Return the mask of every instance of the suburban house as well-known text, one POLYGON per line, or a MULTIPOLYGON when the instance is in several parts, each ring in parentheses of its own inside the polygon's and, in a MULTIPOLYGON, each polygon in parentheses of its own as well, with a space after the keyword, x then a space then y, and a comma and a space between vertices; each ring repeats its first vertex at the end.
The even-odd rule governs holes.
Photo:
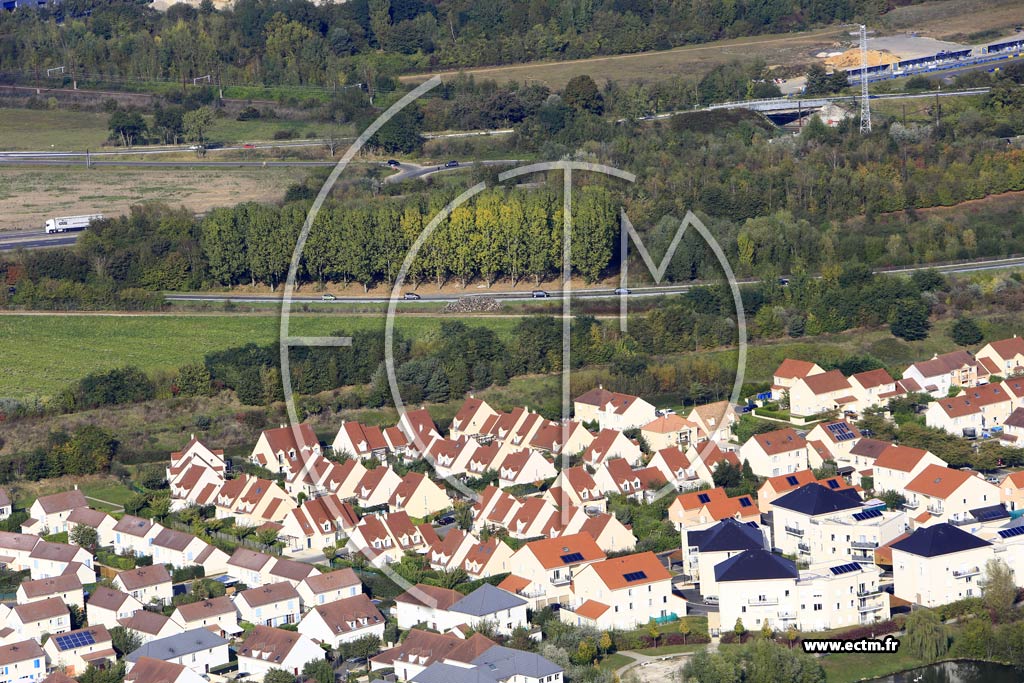
POLYGON ((237 594, 233 600, 241 621, 273 627, 285 624, 298 623, 300 614, 300 596, 291 583, 285 581, 251 588, 237 594))
POLYGON ((233 518, 238 525, 259 526, 266 522, 282 523, 290 510, 297 505, 289 493, 272 480, 245 475, 241 475, 226 482, 217 492, 215 500, 215 516, 220 519, 233 518))
POLYGON ((602 430, 611 429, 622 431, 643 426, 657 417, 655 407, 639 397, 606 390, 600 386, 585 393, 574 400, 574 417, 581 422, 596 422, 602 430))
POLYGON ((838 369, 807 376, 796 381, 789 392, 791 415, 803 417, 811 416, 839 409, 844 410, 851 409, 856 399, 853 394, 853 389, 846 377, 838 369))
POLYGON ((72 572, 49 578, 22 582, 18 587, 16 594, 17 604, 24 604, 55 597, 60 599, 66 604, 81 607, 85 605, 83 586, 82 582, 76 574, 72 572))
POLYGON ((762 529, 754 523, 746 523, 729 518, 703 530, 683 530, 681 546, 683 571, 693 581, 698 584, 701 595, 707 598, 718 598, 718 587, 715 578, 714 567, 723 561, 746 550, 759 549, 767 549, 768 544, 762 529))
POLYGON ((91 593, 86 605, 88 621, 91 625, 102 625, 108 628, 113 628, 119 625, 119 620, 131 617, 136 612, 143 609, 144 605, 137 599, 126 593, 103 586, 97 586, 91 593))
POLYGON ((410 471, 403 477, 388 500, 388 508, 390 512, 405 511, 410 517, 422 519, 428 516, 451 508, 452 503, 447 494, 445 489, 434 482, 428 477, 421 473, 410 471))
POLYGON ((877 458, 873 466, 873 485, 875 491, 901 491, 928 466, 933 465, 941 467, 947 466, 944 461, 928 451, 916 448, 894 444, 885 449, 877 458))
POLYGON ((318 486, 326 491, 336 494, 339 499, 346 500, 355 496, 359 482, 363 479, 367 471, 363 464, 359 460, 349 459, 342 462, 327 461, 318 486))
POLYGON ((433 630, 443 632, 456 624, 448 624, 446 617, 448 609, 462 598, 463 594, 451 589, 419 583, 395 597, 395 614, 399 628, 405 630, 422 624, 433 630))
POLYGON ((705 440, 713 442, 729 438, 732 427, 738 418, 735 406, 728 400, 724 400, 713 403, 695 406, 687 416, 687 420, 697 425, 697 441, 700 442, 705 440))
POLYGON ((94 583, 96 576, 93 564, 93 555, 88 551, 72 544, 49 542, 44 540, 38 542, 33 548, 28 558, 30 565, 32 580, 43 579, 61 575, 68 572, 74 572, 83 583, 94 583))
POLYGON ((34 500, 28 511, 31 518, 22 524, 22 533, 38 533, 42 535, 61 533, 67 531, 67 519, 71 512, 76 508, 88 506, 85 496, 77 487, 73 490, 39 497, 34 500))
POLYGON ((225 595, 195 602, 178 605, 169 618, 183 631, 189 631, 201 628, 207 629, 218 634, 223 637, 234 637, 243 631, 239 626, 236 608, 229 597, 225 595))
POLYGON ((589 446, 594 437, 579 421, 570 420, 566 422, 546 421, 542 422, 528 442, 529 448, 539 451, 546 456, 551 457, 566 454, 576 454, 581 452, 589 446))
POLYGON ((121 554, 129 553, 139 556, 148 555, 152 553, 151 545, 156 536, 164 528, 153 521, 126 514, 113 526, 113 546, 116 553, 121 554))
POLYGON ((117 522, 112 516, 104 512, 85 507, 73 509, 67 519, 67 527, 69 538, 69 542, 74 543, 73 537, 74 531, 79 524, 94 528, 97 532, 97 538, 99 546, 105 546, 114 544, 113 530, 117 522))
POLYGON ((1024 471, 1019 471, 1008 474, 998 485, 1000 490, 1000 501, 1007 509, 1012 511, 1020 509, 1024 509, 1024 471))
POLYGON ((151 657, 139 657, 136 661, 132 662, 126 672, 124 680, 128 683, 202 683, 206 681, 198 673, 181 665, 156 659, 151 657))
POLYGON ((602 630, 628 630, 647 623, 651 618, 668 618, 686 611, 683 602, 672 593, 672 576, 653 552, 644 552, 591 563, 576 571, 573 576, 571 603, 563 603, 559 613, 562 621, 578 625, 587 625, 602 630))
POLYGON ((143 656, 179 664, 201 675, 207 674, 212 669, 228 663, 229 659, 228 640, 205 628, 200 628, 150 641, 125 657, 127 662, 136 662, 143 656))
POLYGON ((673 413, 655 418, 641 428, 641 436, 645 439, 651 450, 656 451, 668 448, 685 449, 692 442, 696 442, 698 425, 673 413))
POLYGON ((837 463, 846 462, 851 459, 850 453, 862 437, 858 427, 844 419, 820 423, 808 432, 805 438, 809 442, 816 441, 821 443, 827 451, 832 460, 837 463))
POLYGON ((260 436, 250 456, 251 462, 266 468, 275 474, 288 474, 298 468, 306 467, 314 459, 322 455, 319 440, 309 425, 304 423, 296 426, 284 426, 263 431, 260 436))
POLYGON ((258 682, 263 680, 263 676, 271 669, 281 669, 298 676, 307 664, 324 658, 324 650, 309 637, 301 633, 257 625, 239 646, 237 651, 239 672, 248 673, 250 679, 258 682))
POLYGON ((1000 502, 1000 490, 976 473, 933 464, 927 466, 905 486, 904 493, 906 500, 904 507, 913 518, 916 527, 933 525, 948 522, 969 527, 973 533, 983 524, 1003 520, 1009 517, 1000 502))
MULTIPOLYGON (((934 355, 932 359, 912 364, 902 374, 903 380, 912 380, 914 390, 927 393, 936 398, 946 398, 951 387, 977 387, 979 376, 978 361, 968 351, 960 350, 940 355, 934 355)), ((991 373, 983 368, 983 376, 987 377, 991 373)))
POLYGON ((118 621, 118 625, 126 629, 136 632, 139 636, 143 644, 159 639, 182 633, 184 629, 168 617, 153 611, 142 609, 127 618, 123 618, 118 621))
POLYGON ((760 517, 760 512, 755 504, 752 496, 744 495, 730 498, 722 487, 690 492, 679 495, 670 505, 668 510, 669 518, 680 532, 684 528, 696 529, 710 526, 723 519, 734 518, 743 521, 757 521, 760 517))
POLYGON ((475 629, 486 622, 498 633, 509 636, 516 627, 526 627, 528 623, 526 617, 527 601, 519 596, 486 583, 466 596, 457 591, 419 584, 396 597, 396 614, 400 628, 412 628, 422 624, 436 631, 445 632, 461 627, 475 629))
POLYGON ((965 598, 980 596, 983 590, 979 585, 987 561, 993 557, 993 544, 948 523, 940 523, 924 528, 920 528, 908 537, 891 545, 892 553, 895 593, 897 597, 925 607, 934 607, 965 598))
POLYGON ((313 550, 318 552, 325 547, 335 545, 347 537, 348 533, 358 524, 359 519, 352 505, 343 501, 335 492, 305 500, 297 507, 289 511, 282 525, 280 536, 288 541, 288 547, 294 552, 313 550))
POLYGON ((228 560, 227 571, 230 575, 249 586, 258 586, 269 582, 270 571, 278 560, 270 555, 239 546, 228 560))
POLYGON ((753 472, 759 476, 772 477, 784 474, 789 474, 808 468, 808 448, 806 440, 790 428, 755 435, 740 446, 739 455, 741 460, 749 464, 753 472))
POLYGON ((852 374, 848 380, 856 400, 855 410, 858 414, 868 408, 879 406, 887 406, 890 400, 906 393, 884 368, 852 374))
POLYGON ((986 344, 976 355, 978 361, 988 373, 1006 378, 1024 373, 1024 339, 1015 335, 1011 338, 997 341, 986 344))
POLYGON ((152 565, 150 566, 142 566, 120 572, 115 576, 113 583, 115 588, 128 594, 137 599, 144 604, 170 604, 173 597, 173 592, 171 576, 164 565, 152 565))
MULTIPOLYGON (((478 632, 466 639, 463 635, 434 633, 419 629, 411 629, 403 640, 397 645, 371 658, 370 662, 371 678, 374 671, 386 668, 393 669, 398 680, 411 681, 428 667, 437 663, 453 664, 473 673, 476 677, 480 673, 469 668, 469 664, 496 644, 478 632)), ((455 682, 449 679, 449 683, 455 682)))
POLYGON ((43 650, 35 640, 29 639, 0 645, 0 683, 40 683, 46 678, 47 666, 45 655, 43 650))
POLYGON ((485 541, 477 541, 465 554, 461 566, 468 576, 473 580, 511 571, 514 551, 506 544, 502 542, 495 536, 485 541))
POLYGON ((0 607, 0 622, 12 631, 3 639, 8 642, 30 638, 39 642, 44 634, 50 634, 51 637, 70 630, 70 618, 67 605, 59 598, 54 597, 30 603, 17 605, 12 608, 0 607))
POLYGON ((695 488, 704 482, 698 473, 698 467, 692 462, 684 451, 677 447, 671 446, 656 451, 649 461, 648 466, 659 470, 664 478, 680 492, 695 488))
POLYGON ((299 583, 296 589, 300 596, 303 606, 308 609, 313 606, 332 602, 357 595, 363 592, 362 582, 352 569, 346 567, 332 572, 311 575, 299 583))
POLYGON ((457 439, 464 436, 473 439, 478 438, 482 433, 483 426, 489 418, 497 417, 498 413, 483 400, 470 396, 465 401, 453 419, 449 430, 450 438, 457 439))
POLYGON ((587 565, 605 558, 605 554, 590 535, 582 533, 551 538, 547 538, 527 543, 514 554, 511 562, 514 572, 501 583, 499 587, 527 598, 533 610, 555 603, 561 603, 571 597, 571 584, 574 574, 587 565))
POLYGON ((366 426, 354 421, 343 421, 332 443, 332 451, 338 455, 347 455, 359 460, 374 458, 381 462, 385 461, 388 453, 388 447, 381 429, 375 426, 366 426))
POLYGON ((607 502, 603 493, 590 473, 582 466, 562 468, 551 487, 543 495, 554 505, 561 508, 567 505, 584 506, 591 507, 604 512, 607 508, 607 502))
POLYGON ((327 644, 335 648, 340 647, 342 643, 351 642, 367 636, 382 637, 385 629, 385 618, 366 594, 360 594, 335 601, 316 605, 304 615, 298 625, 298 632, 307 636, 317 642, 327 644))
MULTIPOLYGON (((501 459, 500 464, 497 468, 499 475, 498 485, 502 488, 523 484, 530 484, 556 478, 557 472, 552 462, 538 451, 525 448, 510 452, 501 459)), ((497 457, 501 458, 500 452, 497 457)))
POLYGON ((782 396, 790 391, 796 382, 809 376, 824 373, 823 369, 815 363, 807 361, 786 358, 773 373, 773 384, 771 388, 771 398, 776 401, 780 400, 782 396))
POLYGON ((596 471, 594 479, 600 489, 607 493, 618 493, 638 502, 651 502, 656 494, 667 484, 667 480, 659 469, 655 467, 649 467, 633 469, 626 460, 616 458, 605 461, 596 471))
MULTIPOLYGON (((154 564, 169 564, 177 568, 188 567, 201 562, 197 559, 211 547, 204 541, 191 534, 173 529, 163 528, 154 538, 151 546, 154 564)), ((214 548, 220 555, 221 572, 229 556, 218 549, 214 548)), ((212 574, 217 573, 208 568, 207 573, 212 574)), ((209 553, 203 559, 208 559, 209 553)))
POLYGON ((1012 413, 1014 396, 1000 384, 986 384, 978 387, 965 389, 958 396, 951 398, 941 398, 929 403, 925 412, 926 424, 959 436, 970 437, 982 437, 982 431, 1000 427, 1003 421, 1012 413))
POLYGON ((642 453, 639 445, 625 436, 622 432, 610 429, 602 429, 583 453, 583 462, 595 468, 609 458, 621 458, 627 461, 631 466, 639 464, 642 458, 642 453))
POLYGON ((402 482, 402 478, 389 467, 383 465, 367 471, 356 487, 355 496, 359 505, 364 508, 383 506, 387 504, 397 488, 402 482))
POLYGON ((763 513, 771 512, 771 503, 780 496, 806 484, 816 482, 816 477, 810 469, 804 469, 788 474, 768 477, 757 491, 757 502, 759 510, 763 513))
POLYGON ((531 652, 494 645, 468 664, 451 664, 444 662, 435 662, 410 679, 410 683, 483 683, 488 680, 503 683, 561 683, 563 674, 563 669, 546 658, 531 652))
MULTIPOLYGON (((407 439, 406 456, 408 457, 410 451, 415 454, 421 453, 433 439, 438 438, 442 436, 428 411, 424 409, 406 410, 400 417, 397 427, 407 439)), ((384 436, 387 438, 387 431, 384 436)))
POLYGON ((84 628, 51 637, 42 647, 47 657, 47 662, 50 667, 63 670, 69 676, 82 675, 90 664, 101 669, 116 662, 116 654, 113 648, 112 639, 107 629, 101 625, 84 628))

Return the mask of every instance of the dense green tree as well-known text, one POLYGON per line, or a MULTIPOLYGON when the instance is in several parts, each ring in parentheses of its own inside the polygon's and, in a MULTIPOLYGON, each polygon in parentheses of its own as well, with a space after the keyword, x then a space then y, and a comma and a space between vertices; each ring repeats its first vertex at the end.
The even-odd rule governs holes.
POLYGON ((967 317, 960 317, 954 324, 951 330, 950 336, 955 343, 960 346, 972 346, 980 343, 983 339, 983 332, 975 320, 967 317))
POLYGON ((997 559, 989 559, 985 566, 985 576, 984 601, 986 607, 994 618, 1000 621, 1009 619, 1016 611, 1015 606, 1018 590, 1014 577, 1013 571, 1004 561, 997 559))
POLYGON ((933 662, 947 653, 949 642, 947 632, 937 613, 928 609, 921 608, 911 612, 905 623, 906 634, 901 641, 901 646, 907 650, 911 655, 925 662, 933 662))
POLYGON ((572 77, 566 85, 563 92, 563 97, 567 105, 578 111, 583 111, 598 115, 602 114, 604 106, 602 97, 593 79, 588 75, 584 74, 572 77))
POLYGON ((931 326, 927 307, 923 302, 909 300, 903 302, 897 309, 894 317, 890 325, 890 329, 893 335, 908 341, 917 341, 927 338, 931 326))

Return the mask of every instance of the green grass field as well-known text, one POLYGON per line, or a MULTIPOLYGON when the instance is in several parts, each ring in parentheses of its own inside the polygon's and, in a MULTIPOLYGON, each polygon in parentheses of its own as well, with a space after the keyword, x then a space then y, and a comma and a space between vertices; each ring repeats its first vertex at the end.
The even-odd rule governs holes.
POLYGON ((897 672, 924 666, 925 662, 905 652, 883 654, 867 653, 854 653, 834 654, 823 657, 818 660, 825 670, 828 683, 851 683, 883 676, 897 672))
MULTIPOLYGON (((55 315, 0 315, 0 346, 3 350, 3 371, 0 375, 0 396, 21 398, 49 396, 92 371, 134 364, 148 371, 173 369, 188 363, 201 361, 206 353, 252 342, 263 344, 275 342, 279 339, 280 317, 273 315, 55 315)), ((291 319, 291 335, 326 335, 336 331, 349 333, 367 329, 383 329, 383 316, 322 317, 294 314, 291 319)), ((412 338, 420 338, 437 329, 444 317, 400 317, 395 329, 412 338)), ((470 324, 488 325, 507 339, 518 318, 477 318, 466 320, 470 324)))
POLYGON ((603 670, 613 672, 624 666, 629 664, 635 660, 629 656, 617 653, 612 653, 602 658, 598 664, 598 667, 603 670))

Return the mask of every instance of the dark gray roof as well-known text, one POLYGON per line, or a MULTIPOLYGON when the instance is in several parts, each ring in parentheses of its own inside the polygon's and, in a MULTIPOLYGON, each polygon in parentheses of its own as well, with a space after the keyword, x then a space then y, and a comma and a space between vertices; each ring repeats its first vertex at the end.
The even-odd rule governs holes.
POLYGON ((794 562, 769 552, 763 549, 751 549, 738 554, 716 565, 714 569, 716 580, 720 582, 727 581, 764 580, 788 578, 798 578, 799 573, 794 562))
POLYGON ((926 557, 933 557, 991 545, 991 543, 950 524, 942 523, 927 527, 918 529, 908 537, 895 543, 890 547, 916 555, 926 557))
POLYGON ((481 671, 479 667, 454 666, 440 662, 435 662, 410 679, 410 683, 498 683, 498 679, 493 676, 488 670, 481 671))
POLYGON ((511 609, 527 604, 527 600, 488 583, 484 583, 474 591, 451 606, 448 610, 475 616, 484 616, 503 610, 511 609))
POLYGON ((153 640, 126 656, 127 661, 134 662, 143 656, 163 660, 169 660, 182 655, 200 651, 227 644, 227 640, 204 628, 198 628, 178 634, 153 640))
POLYGON ((892 443, 869 438, 862 438, 851 449, 852 454, 870 458, 876 458, 886 449, 892 445, 892 443))
POLYGON ((562 668, 538 654, 497 645, 490 648, 470 663, 475 666, 483 673, 498 680, 506 680, 518 675, 534 678, 538 678, 562 672, 562 668))
POLYGON ((826 514, 862 507, 862 502, 858 493, 853 488, 834 490, 816 483, 809 483, 774 500, 772 506, 802 513, 811 516, 826 514))
POLYGON ((737 551, 760 548, 764 548, 764 538, 762 533, 758 528, 731 518, 726 518, 708 529, 697 531, 689 531, 687 535, 688 544, 697 547, 700 552, 737 551))

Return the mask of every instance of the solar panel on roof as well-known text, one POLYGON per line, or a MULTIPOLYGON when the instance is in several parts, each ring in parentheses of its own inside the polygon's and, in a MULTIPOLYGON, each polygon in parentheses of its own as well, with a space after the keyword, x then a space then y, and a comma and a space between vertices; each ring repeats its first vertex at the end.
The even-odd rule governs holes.
POLYGON ((858 521, 864 521, 864 520, 878 517, 882 516, 881 510, 875 509, 872 509, 859 512, 853 514, 854 519, 858 521))
POLYGON ((840 486, 839 482, 835 479, 832 479, 828 480, 828 485, 830 489, 838 489, 840 486))
POLYGON ((739 500, 741 507, 749 507, 753 504, 752 503, 750 499, 746 497, 744 497, 739 500))
POLYGON ((647 577, 644 571, 637 571, 624 574, 624 578, 627 582, 631 582, 640 580, 648 578, 647 577))
POLYGON ((827 425, 827 429, 831 432, 835 439, 840 442, 852 439, 856 436, 847 423, 842 422, 827 425))
POLYGON ((988 508, 973 510, 971 511, 978 521, 986 521, 1005 517, 1007 514, 1004 507, 1000 506, 992 506, 988 508))
POLYGON ((61 650, 68 650, 88 645, 96 644, 92 631, 80 631, 73 633, 55 636, 56 641, 61 650))
POLYGON ((998 532, 1001 538, 1007 539, 1018 536, 1024 534, 1024 526, 1019 526, 1011 528, 1002 530, 998 532))
POLYGON ((561 555, 560 559, 566 564, 581 561, 583 560, 583 556, 581 552, 568 553, 570 554, 561 555))
POLYGON ((703 503, 707 504, 706 503, 710 502, 710 497, 707 493, 702 493, 697 496, 699 497, 698 498, 699 502, 703 503))
POLYGON ((839 575, 855 571, 859 571, 861 567, 858 563, 850 563, 829 568, 834 575, 839 575))
POLYGON ((791 476, 787 476, 786 480, 789 485, 794 486, 798 484, 798 480, 795 476, 789 475, 791 476))
POLYGON ((753 528, 759 528, 759 526, 756 522, 750 521, 749 521, 744 524, 753 528))

